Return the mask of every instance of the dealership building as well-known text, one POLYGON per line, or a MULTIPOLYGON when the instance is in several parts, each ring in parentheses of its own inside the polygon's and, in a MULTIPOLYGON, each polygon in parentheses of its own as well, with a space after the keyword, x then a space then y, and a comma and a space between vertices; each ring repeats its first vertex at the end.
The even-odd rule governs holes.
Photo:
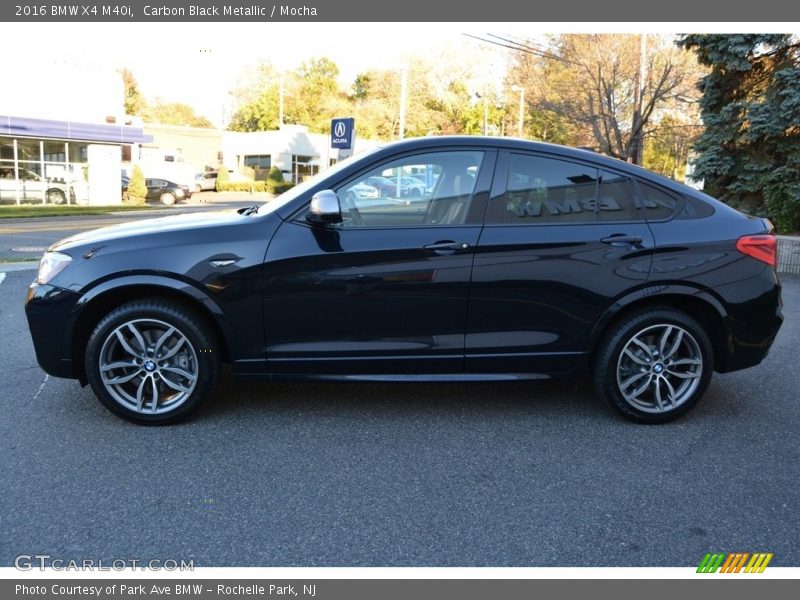
MULTIPOLYGON (((121 203, 120 173, 131 173, 134 164, 140 164, 146 177, 171 179, 179 183, 193 184, 196 174, 224 166, 256 180, 265 180, 271 167, 278 167, 287 181, 299 182, 334 163, 339 155, 330 146, 330 136, 311 132, 302 125, 285 125, 276 131, 242 132, 147 123, 124 114, 124 83, 118 70, 62 64, 54 58, 52 64, 38 65, 37 70, 48 73, 47 77, 31 77, 22 61, 11 61, 5 66, 7 81, 26 81, 25 85, 0 95, 0 204, 86 203, 93 204, 121 203), (53 90, 72 91, 53 96, 53 90)), ((359 152, 378 142, 357 139, 354 151, 359 152)))
POLYGON ((46 66, 47 78, 33 76, 24 61, 8 61, 4 66, 5 80, 26 82, 0 93, 0 203, 5 204, 74 202, 104 204, 120 202, 120 172, 122 160, 131 160, 140 144, 152 141, 145 133, 141 124, 124 115, 122 77, 112 69, 82 69, 72 65, 64 66, 55 59, 53 64, 46 66), (92 90, 86 94, 65 93, 53 94, 53 90, 92 90))

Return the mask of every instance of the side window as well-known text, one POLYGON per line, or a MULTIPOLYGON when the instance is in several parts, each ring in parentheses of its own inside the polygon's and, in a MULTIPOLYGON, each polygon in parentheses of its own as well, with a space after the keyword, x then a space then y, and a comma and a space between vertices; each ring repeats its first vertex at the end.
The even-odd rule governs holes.
POLYGON ((676 199, 652 185, 640 181, 639 186, 642 196, 642 204, 645 213, 646 219, 650 221, 661 220, 668 218, 672 215, 677 205, 676 199))
POLYGON ((597 207, 595 218, 596 222, 617 221, 631 221, 640 218, 635 203, 630 180, 624 176, 601 170, 597 199, 597 207))
POLYGON ((636 220, 638 216, 630 181, 624 176, 598 169, 592 166, 565 160, 530 155, 512 154, 510 158, 506 194, 492 201, 487 219, 488 223, 557 224, 572 224, 636 220))
POLYGON ((463 224, 466 218, 484 153, 479 151, 451 151, 447 152, 434 152, 407 157, 385 163, 334 189, 339 198, 343 217, 342 227, 425 226, 463 224))
POLYGON ((529 224, 593 222, 598 173, 594 167, 560 160, 528 155, 512 154, 510 159, 506 193, 503 197, 494 199, 488 222, 501 223, 525 223, 529 224))

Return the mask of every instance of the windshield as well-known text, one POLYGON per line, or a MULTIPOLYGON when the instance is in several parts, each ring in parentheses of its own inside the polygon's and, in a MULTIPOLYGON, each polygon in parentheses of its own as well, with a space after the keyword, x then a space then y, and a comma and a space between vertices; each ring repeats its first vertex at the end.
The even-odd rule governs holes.
POLYGON ((350 165, 354 162, 368 156, 382 148, 377 146, 338 162, 333 166, 311 177, 307 178, 302 182, 294 187, 288 190, 276 198, 265 203, 259 206, 257 210, 257 214, 269 214, 290 203, 316 185, 323 179, 336 174, 350 165))

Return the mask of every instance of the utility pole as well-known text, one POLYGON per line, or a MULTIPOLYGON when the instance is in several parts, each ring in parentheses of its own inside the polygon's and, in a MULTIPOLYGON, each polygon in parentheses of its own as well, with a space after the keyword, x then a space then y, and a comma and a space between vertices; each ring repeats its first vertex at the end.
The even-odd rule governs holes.
POLYGON ((633 147, 630 159, 633 164, 641 165, 643 161, 643 125, 642 127, 644 90, 646 79, 646 34, 640 34, 639 68, 636 79, 635 84, 634 111, 632 123, 633 147))
POLYGON ((279 128, 283 127, 284 119, 284 73, 282 70, 280 74, 279 85, 279 128))
POLYGON ((513 85, 510 89, 514 92, 518 92, 520 95, 519 107, 518 130, 518 137, 522 138, 524 133, 524 105, 525 89, 518 85, 513 85))
POLYGON ((407 90, 408 68, 408 64, 404 62, 401 74, 400 101, 399 124, 399 139, 403 139, 405 134, 406 105, 407 97, 407 90))

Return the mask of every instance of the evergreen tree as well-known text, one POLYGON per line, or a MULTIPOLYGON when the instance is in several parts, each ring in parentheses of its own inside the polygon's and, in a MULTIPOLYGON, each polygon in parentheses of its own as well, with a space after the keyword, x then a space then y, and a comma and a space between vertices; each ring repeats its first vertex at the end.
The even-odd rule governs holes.
POLYGON ((710 73, 701 80, 701 115, 706 128, 696 143, 695 177, 704 180, 705 190, 732 205, 772 219, 780 232, 800 230, 800 43, 787 34, 752 34, 720 35, 696 34, 683 37, 678 44, 696 51, 699 61, 710 68, 710 73))
POLYGON ((144 175, 141 168, 137 163, 133 168, 127 191, 128 198, 131 203, 143 203, 147 194, 147 189, 144 175))

